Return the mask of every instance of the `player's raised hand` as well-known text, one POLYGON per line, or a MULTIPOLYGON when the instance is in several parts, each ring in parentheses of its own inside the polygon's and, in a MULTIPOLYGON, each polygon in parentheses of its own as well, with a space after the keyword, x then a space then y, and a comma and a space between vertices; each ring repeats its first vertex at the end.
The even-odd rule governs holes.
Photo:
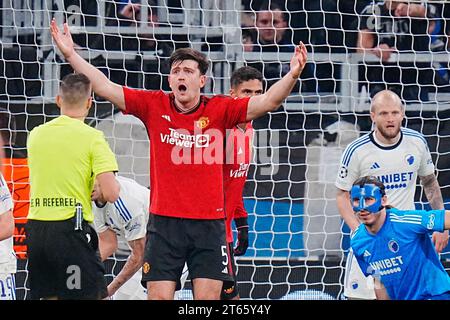
POLYGON ((307 61, 307 51, 306 47, 303 42, 300 42, 298 46, 296 46, 294 55, 291 59, 290 64, 290 71, 293 77, 294 78, 298 78, 302 72, 307 61))
POLYGON ((55 19, 53 18, 50 25, 50 29, 52 37, 57 46, 66 59, 70 58, 71 55, 75 52, 74 45, 69 28, 67 24, 68 23, 64 23, 63 32, 60 31, 58 27, 55 19))

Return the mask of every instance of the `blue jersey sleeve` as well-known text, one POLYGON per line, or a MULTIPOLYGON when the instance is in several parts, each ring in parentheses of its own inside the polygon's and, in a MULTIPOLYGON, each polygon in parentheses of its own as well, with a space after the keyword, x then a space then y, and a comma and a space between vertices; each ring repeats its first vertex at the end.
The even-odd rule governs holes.
POLYGON ((442 232, 444 228, 445 210, 432 210, 428 211, 424 210, 416 210, 406 211, 390 210, 390 216, 391 222, 400 226, 404 229, 408 229, 408 231, 412 231, 418 234, 428 233, 436 231, 442 232))
POLYGON ((364 255, 368 252, 364 244, 364 231, 365 227, 362 223, 351 235, 350 245, 353 251, 355 257, 362 272, 367 276, 373 273, 369 263, 364 259, 364 255))

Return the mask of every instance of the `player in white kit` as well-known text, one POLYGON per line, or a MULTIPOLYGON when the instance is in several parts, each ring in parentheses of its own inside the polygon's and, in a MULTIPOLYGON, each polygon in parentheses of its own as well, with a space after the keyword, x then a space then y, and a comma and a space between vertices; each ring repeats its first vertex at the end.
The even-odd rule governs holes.
MULTIPOLYGON (((149 189, 128 178, 117 176, 116 178, 120 186, 120 190, 119 199, 113 203, 104 202, 101 198, 101 194, 97 184, 95 185, 92 198, 97 199, 94 203, 93 208, 95 229, 99 235, 99 247, 102 260, 106 260, 110 256, 117 250, 119 242, 127 242, 130 253, 125 264, 119 273, 108 286, 108 295, 115 300, 147 300, 147 289, 141 285, 141 279, 142 275, 141 270, 146 239, 150 193, 149 189)), ((183 275, 181 281, 182 288, 188 274, 187 270, 183 270, 183 275)))
POLYGON ((14 219, 12 211, 13 209, 13 204, 10 192, 2 175, 0 173, 0 300, 16 300, 15 275, 17 267, 17 262, 13 247, 14 219))
MULTIPOLYGON (((355 180, 364 176, 376 176, 385 185, 387 194, 393 207, 402 210, 415 210, 414 199, 417 177, 419 176, 429 203, 433 209, 444 209, 442 195, 434 171, 434 166, 427 143, 422 134, 414 130, 401 127, 404 116, 404 107, 399 97, 391 91, 385 90, 380 92, 373 97, 371 109, 371 118, 375 127, 373 131, 357 139, 346 147, 342 155, 340 166, 335 185, 338 189, 336 198, 339 211, 345 222, 353 232, 358 227, 360 223, 354 214, 349 199, 349 192, 355 180)), ((375 293, 373 287, 373 279, 364 276, 350 249, 347 260, 344 284, 344 294, 347 298, 360 299, 375 299, 375 293)), ((448 230, 442 233, 434 232, 433 239, 437 252, 441 252, 448 243, 448 230)))

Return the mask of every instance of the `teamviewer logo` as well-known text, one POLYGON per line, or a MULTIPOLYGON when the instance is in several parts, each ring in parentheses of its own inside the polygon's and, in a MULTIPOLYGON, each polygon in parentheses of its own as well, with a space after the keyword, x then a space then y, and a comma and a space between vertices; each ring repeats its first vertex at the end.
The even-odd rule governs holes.
POLYGON ((209 135, 205 134, 199 134, 195 136, 195 146, 198 148, 205 148, 209 146, 209 135))

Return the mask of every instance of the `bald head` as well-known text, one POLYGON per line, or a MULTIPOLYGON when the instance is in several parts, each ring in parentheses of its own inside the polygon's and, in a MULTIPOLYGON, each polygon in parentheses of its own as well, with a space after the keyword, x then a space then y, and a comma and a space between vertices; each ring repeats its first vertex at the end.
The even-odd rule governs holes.
POLYGON ((404 107, 401 100, 398 95, 391 91, 387 90, 383 90, 375 95, 372 100, 370 116, 372 121, 375 126, 375 132, 376 136, 382 143, 389 144, 393 144, 397 142, 400 136, 401 125, 404 118, 404 107))
POLYGON ((388 106, 394 108, 399 108, 403 113, 404 109, 404 106, 400 98, 397 94, 392 91, 388 90, 383 90, 379 92, 372 98, 371 109, 370 111, 375 114, 379 106, 388 106))

